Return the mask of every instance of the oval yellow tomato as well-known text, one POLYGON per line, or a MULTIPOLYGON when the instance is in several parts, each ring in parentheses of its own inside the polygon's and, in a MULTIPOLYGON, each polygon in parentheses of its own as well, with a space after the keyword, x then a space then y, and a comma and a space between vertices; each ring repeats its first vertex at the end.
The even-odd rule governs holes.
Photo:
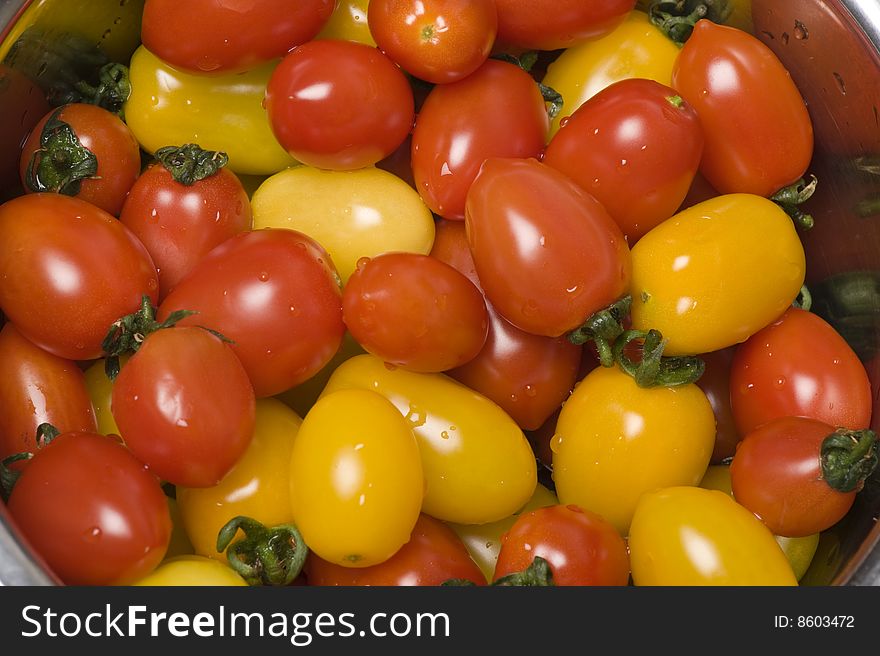
POLYGON ((711 405, 703 392, 694 384, 672 387, 640 388, 631 377, 616 367, 608 368, 600 367, 590 372, 576 387, 561 409, 551 444, 556 491, 562 504, 574 504, 601 515, 626 536, 636 506, 642 494, 661 487, 698 484, 707 469, 714 445, 715 421, 711 405))
POLYGON ((246 586, 244 579, 226 564, 217 561, 203 556, 191 555, 193 556, 180 556, 166 559, 152 572, 133 585, 139 586, 246 586))
POLYGON ((229 157, 228 167, 237 174, 271 175, 297 162, 282 148, 273 135, 266 112, 262 105, 267 83, 277 62, 270 62, 247 72, 238 74, 200 75, 183 72, 168 66, 141 45, 130 60, 131 95, 123 107, 127 124, 144 150, 151 153, 165 146, 195 143, 207 150, 226 152, 229 157))
POLYGON ((405 182, 389 172, 373 167, 350 171, 333 171, 317 169, 303 165, 288 169, 270 177, 255 192, 252 199, 253 228, 290 228, 306 234, 320 243, 329 253, 343 282, 347 281, 360 258, 392 251, 426 254, 430 252, 435 234, 432 214, 416 192, 405 182))
POLYGON ((480 524, 504 519, 520 509, 533 494, 537 483, 537 464, 529 442, 515 422, 494 402, 442 374, 415 373, 387 365, 371 354, 351 358, 339 366, 331 376, 322 396, 344 389, 373 390, 390 400, 411 427, 417 438, 426 485, 423 509, 425 513, 445 521, 468 524, 480 524))
POLYGON ((367 567, 385 561, 408 541, 420 512, 424 490, 424 484, 418 446, 409 425, 387 399, 372 390, 342 390, 322 396, 306 415, 293 446, 290 459, 290 499, 296 525, 309 548, 324 560, 340 565, 355 567, 367 567))
POLYGON ((650 22, 645 12, 633 10, 620 25, 607 35, 567 49, 548 67, 543 83, 559 92, 563 98, 563 108, 551 123, 551 137, 559 129, 560 121, 569 116, 588 99, 614 82, 630 78, 643 78, 650 79, 671 87, 671 73, 679 48, 650 22))
POLYGON ((257 400, 254 433, 248 448, 234 467, 216 486, 204 488, 177 488, 177 499, 186 532, 197 554, 214 558, 226 562, 225 552, 220 554, 216 548, 218 533, 228 521, 240 515, 252 518, 268 527, 293 522, 289 493, 289 463, 292 446, 303 419, 279 400, 266 398, 257 400))
POLYGON ((723 585, 756 586, 797 585, 797 581, 789 563, 770 531, 749 511, 722 492, 694 487, 669 487, 644 494, 635 511, 629 536, 629 543, 633 581, 635 585, 723 585))
POLYGON ((740 343, 781 315, 796 298, 804 282, 805 254, 793 222, 781 208, 770 200, 750 194, 728 194, 705 201, 680 212, 657 226, 641 238, 632 248, 632 325, 639 330, 657 329, 667 341, 664 354, 674 355, 707 353, 740 343))

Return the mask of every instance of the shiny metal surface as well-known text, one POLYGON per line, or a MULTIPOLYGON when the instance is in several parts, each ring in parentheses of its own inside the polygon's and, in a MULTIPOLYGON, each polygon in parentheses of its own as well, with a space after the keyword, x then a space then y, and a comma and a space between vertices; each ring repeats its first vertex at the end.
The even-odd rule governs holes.
MULTIPOLYGON (((752 0, 751 15, 755 34, 765 42, 788 68, 807 102, 816 135, 816 152, 810 169, 819 179, 818 191, 805 207, 817 220, 813 230, 802 235, 808 261, 807 280, 817 300, 814 309, 839 329, 863 358, 875 391, 875 414, 871 427, 880 429, 880 0, 752 0)), ((18 192, 17 147, 46 109, 45 94, 79 65, 93 65, 101 56, 124 62, 136 46, 143 0, 0 0, 0 201, 18 192)), ((880 473, 867 482, 851 513, 839 525, 824 533, 815 560, 803 582, 814 585, 880 585, 880 473)), ((0 585, 49 585, 54 581, 18 537, 0 503, 0 585)))

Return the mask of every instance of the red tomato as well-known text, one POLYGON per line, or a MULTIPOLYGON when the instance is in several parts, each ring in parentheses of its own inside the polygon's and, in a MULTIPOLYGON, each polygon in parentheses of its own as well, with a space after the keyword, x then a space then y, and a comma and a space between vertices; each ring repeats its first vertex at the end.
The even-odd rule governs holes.
MULTIPOLYGON (((521 330, 502 318, 488 301, 489 327, 486 343, 474 359, 463 365, 447 372, 452 377, 497 403, 525 430, 538 429, 568 395, 577 379, 582 349, 566 339, 534 335, 521 330)), ((441 219, 438 223, 431 255, 453 266, 479 286, 472 257, 468 246, 464 222, 441 219)))
POLYGON ((541 92, 531 76, 516 65, 496 60, 488 60, 474 73, 460 81, 435 87, 429 94, 417 118, 412 139, 412 165, 416 188, 429 208, 435 213, 447 219, 463 219, 467 192, 485 160, 490 157, 536 157, 544 147, 549 130, 549 119, 541 92))
POLYGON ((36 125, 22 148, 19 171, 25 192, 53 191, 80 198, 114 215, 119 215, 128 192, 140 173, 141 165, 139 144, 126 124, 113 113, 96 105, 73 103, 50 111, 36 125))
POLYGON ((485 343, 488 329, 488 314, 481 292, 468 278, 449 265, 428 255, 409 253, 387 253, 371 258, 362 258, 346 284, 343 294, 343 318, 350 333, 364 349, 390 363, 413 371, 440 372, 466 363, 478 354, 485 343))
POLYGON ((626 544, 614 526, 596 514, 573 505, 555 505, 520 514, 513 526, 503 537, 493 580, 527 569, 537 555, 547 560, 553 575, 554 584, 560 586, 625 586, 628 582, 630 570, 626 544))
POLYGON ((314 586, 436 586, 450 579, 466 579, 478 585, 485 585, 486 580, 479 568, 471 558, 465 546, 455 532, 443 522, 423 514, 418 518, 409 541, 389 559, 380 564, 363 568, 350 568, 327 562, 313 553, 309 554, 305 567, 308 584, 314 586))
POLYGON ((494 43, 497 26, 497 14, 494 0, 372 0, 367 8, 370 31, 379 48, 406 71, 417 77, 432 83, 449 83, 463 78, 475 71, 488 57, 494 43))
POLYGON ((672 85, 696 111, 704 128, 705 144, 700 169, 711 185, 721 193, 751 193, 766 197, 795 182, 803 175, 811 159, 813 150, 813 131, 807 108, 788 72, 772 51, 761 40, 746 32, 701 18, 673 64, 672 85))
POLYGON ((213 248, 234 235, 249 230, 252 225, 252 214, 248 194, 235 174, 225 168, 191 185, 185 185, 175 181, 168 169, 160 164, 154 164, 145 171, 133 186, 120 215, 120 221, 128 227, 147 248, 158 270, 160 300, 213 248))
POLYGON ((339 279, 330 257, 319 244, 304 234, 288 229, 264 229, 240 234, 226 241, 202 259, 189 275, 176 286, 159 307, 158 320, 165 320, 174 310, 191 310, 199 313, 181 320, 178 325, 202 325, 218 331, 233 342, 230 346, 243 365, 258 397, 275 395, 306 380, 319 371, 339 349, 345 330, 339 279))
POLYGON ((82 371, 74 362, 48 353, 20 335, 10 322, 0 330, 0 460, 17 453, 36 451, 35 437, 38 426, 43 423, 50 423, 61 432, 97 430, 95 414, 82 371))
MULTIPOLYGON (((798 417, 783 417, 766 423, 748 433, 738 447, 730 467, 732 489, 737 502, 755 513, 774 534, 787 537, 803 537, 825 530, 844 517, 851 507, 867 473, 862 476, 854 490, 840 492, 829 484, 829 473, 823 466, 821 451, 824 440, 835 432, 835 427, 814 419, 798 417)), ((871 442, 876 466, 876 436, 869 431, 864 444, 871 442)), ((870 457, 863 455, 856 460, 864 460, 870 457)))
POLYGON ((585 40, 603 35, 613 30, 635 6, 635 0, 592 0, 588 3, 581 0, 495 0, 498 13, 498 41, 508 45, 537 50, 552 50, 569 47, 585 40))
POLYGON ((144 7, 141 30, 141 39, 146 48, 173 66, 198 73, 247 70, 260 63, 281 57, 292 48, 313 38, 328 20, 336 4, 333 0, 261 0, 257 2, 231 2, 224 0, 147 0, 144 7))
POLYGON ((318 168, 338 170, 351 170, 374 164, 392 153, 410 133, 414 116, 413 95, 407 79, 397 66, 377 49, 360 43, 340 40, 316 40, 295 48, 274 70, 267 87, 265 103, 273 133, 282 146, 299 161, 318 168))
POLYGON ((771 419, 788 416, 809 417, 837 427, 856 429, 867 428, 870 423, 873 403, 869 379, 864 367, 856 354, 833 327, 816 314, 792 307, 778 320, 763 329, 738 346, 731 367, 730 396, 733 415, 740 433, 744 435, 771 419))
POLYGON ((487 297, 502 316, 521 329, 536 334, 557 337, 579 326, 595 312, 608 306, 627 293, 631 274, 630 253, 622 233, 600 203, 562 173, 535 160, 494 158, 486 161, 467 195, 466 225, 468 240, 480 281, 487 297))
POLYGON ((73 360, 85 360, 100 357, 102 353, 101 343, 113 322, 139 308, 144 294, 155 302, 158 288, 157 272, 147 251, 136 237, 115 218, 90 203, 54 193, 39 193, 14 198, 0 207, 0 308, 24 336, 53 354, 73 360))
POLYGON ((173 327, 159 330, 148 335, 137 352, 125 363, 114 382, 111 403, 112 414, 129 449, 159 477, 173 484, 188 487, 207 487, 216 485, 238 460, 251 441, 255 419, 255 401, 252 387, 240 362, 230 348, 217 337, 203 328, 191 327, 173 327))
POLYGON ((549 143, 543 161, 566 174, 602 203, 623 231, 631 245, 650 229, 675 214, 687 194, 699 165, 703 144, 703 135, 696 112, 670 88, 652 80, 633 78, 613 84, 591 98, 560 124, 561 128, 549 143))
POLYGON ((741 435, 735 423, 731 406, 730 381, 731 365, 736 351, 733 346, 717 351, 701 355, 701 359, 705 362, 705 369, 703 374, 696 383, 702 389, 710 403, 716 420, 716 437, 711 462, 716 464, 734 455, 736 446, 741 439, 741 435))
POLYGON ((155 476, 114 438, 87 432, 63 433, 37 451, 17 481, 8 502, 8 508, 20 531, 59 578, 67 585, 130 585, 153 570, 165 555, 171 536, 172 524, 166 498, 155 476))

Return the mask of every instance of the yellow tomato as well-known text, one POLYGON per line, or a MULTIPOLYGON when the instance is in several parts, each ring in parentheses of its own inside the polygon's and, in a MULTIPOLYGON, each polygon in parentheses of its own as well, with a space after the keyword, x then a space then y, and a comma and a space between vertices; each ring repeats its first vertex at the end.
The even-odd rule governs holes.
POLYGON ((651 23, 644 12, 633 10, 620 25, 607 35, 567 49, 548 67, 543 83, 559 92, 563 98, 563 108, 551 124, 551 136, 557 131, 561 120, 570 115, 588 99, 614 82, 630 78, 648 78, 670 87, 673 63, 680 49, 651 23))
POLYGON ((244 73, 212 75, 200 75, 183 72, 168 66, 141 45, 135 52, 130 61, 131 94, 124 106, 126 122, 143 148, 151 153, 164 146, 196 143, 204 149, 226 152, 229 157, 228 167, 236 173, 258 175, 272 174, 296 163, 277 141, 272 133, 267 114, 262 105, 268 80, 278 62, 269 62, 244 73))
POLYGON ((506 518, 521 508, 533 494, 537 483, 537 465, 530 445, 518 425, 494 402, 442 374, 416 373, 388 366, 375 356, 361 354, 340 365, 330 377, 322 397, 343 389, 374 390, 391 401, 416 434, 426 483, 426 490, 423 505, 424 512, 445 521, 469 524, 481 524, 506 518))
POLYGON ((465 545, 472 558, 490 582, 493 578, 503 536, 513 525, 518 517, 523 513, 540 508, 558 504, 558 500, 555 494, 542 484, 538 484, 532 497, 521 510, 506 518, 498 521, 485 524, 466 524, 448 523, 465 545))
POLYGON ((254 434, 248 448, 232 470, 216 486, 204 488, 177 488, 177 499, 186 532, 197 554, 214 558, 226 562, 225 553, 218 553, 216 547, 218 532, 230 520, 240 515, 252 518, 268 527, 289 523, 293 520, 289 496, 289 462, 293 443, 303 419, 278 399, 257 399, 254 434))
POLYGON ((321 170, 306 166, 298 166, 271 176, 255 192, 252 199, 254 228, 289 228, 305 233, 320 243, 329 253, 343 282, 347 281, 361 256, 374 256, 391 250, 426 254, 430 252, 434 238, 433 216, 416 191, 392 173, 373 167, 350 171, 321 170))
POLYGON ((340 39, 359 42, 372 46, 376 45, 369 28, 367 19, 369 0, 339 0, 328 21, 315 39, 340 39))
MULTIPOLYGON (((816 552, 819 543, 820 533, 807 536, 794 538, 779 536, 774 536, 777 542, 788 560, 797 579, 800 580, 808 570, 816 552)), ((702 488, 721 491, 733 498, 729 465, 714 465, 709 467, 700 484, 702 488)))
POLYGON ((647 493, 642 496, 634 514, 629 536, 629 544, 633 581, 635 585, 726 585, 753 586, 798 585, 789 563, 770 531, 749 511, 722 492, 694 487, 671 487, 647 493))
POLYGON ((552 442, 554 479, 559 500, 564 504, 574 504, 601 515, 615 526, 622 535, 626 535, 636 506, 642 494, 661 487, 698 484, 706 470, 714 447, 715 420, 711 405, 702 390, 692 384, 675 387, 640 388, 629 375, 615 367, 609 368, 599 367, 588 374, 575 388, 572 394, 562 407, 552 442))
POLYGON ((424 484, 418 446, 409 425, 389 401, 375 391, 343 390, 322 396, 304 418, 290 457, 290 499, 296 524, 309 548, 321 558, 335 564, 353 567, 365 567, 384 562, 408 541, 420 512, 424 490, 424 484))
POLYGON ((781 315, 796 298, 803 284, 805 273, 805 254, 793 222, 781 208, 770 200, 750 194, 729 194, 710 199, 678 213, 644 235, 632 248, 632 325, 639 330, 657 329, 668 340, 664 354, 673 355, 706 353, 740 343, 781 315))
POLYGON ((247 586, 243 578, 227 565, 207 557, 193 555, 191 556, 182 556, 166 559, 151 573, 133 585, 139 586, 247 586))
MULTIPOLYGON (((84 373, 87 388, 95 413, 97 424, 98 432, 105 435, 119 435, 119 430, 111 411, 111 402, 113 383, 107 376, 105 372, 105 359, 98 359, 86 369, 84 373)), ((120 367, 127 361, 129 356, 121 356, 120 361, 120 367)))

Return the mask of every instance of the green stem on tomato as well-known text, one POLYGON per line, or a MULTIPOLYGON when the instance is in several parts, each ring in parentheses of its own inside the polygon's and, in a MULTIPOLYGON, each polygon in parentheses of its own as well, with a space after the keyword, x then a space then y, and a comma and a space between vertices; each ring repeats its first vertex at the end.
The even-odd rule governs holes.
POLYGON ((300 573, 309 550, 297 528, 291 524, 284 524, 269 528, 249 517, 237 516, 225 524, 218 533, 216 548, 218 552, 227 551, 227 559, 231 567, 251 586, 264 585, 281 586, 290 584, 300 573), (234 538, 240 529, 244 533, 244 537, 233 542, 234 538))
POLYGON ((495 580, 491 585, 495 586, 516 587, 543 587, 555 585, 549 564, 545 559, 540 556, 536 556, 531 564, 525 569, 519 572, 515 572, 495 580))
POLYGON ((75 101, 99 106, 123 118, 123 107, 131 93, 131 86, 128 67, 120 63, 110 62, 101 67, 98 72, 98 85, 93 85, 81 79, 74 85, 74 89, 78 96, 75 101))
POLYGON ((611 343, 624 332, 623 323, 630 311, 632 303, 632 297, 628 295, 623 297, 608 307, 593 314, 580 326, 567 334, 567 339, 575 345, 580 345, 590 341, 595 343, 598 353, 600 364, 605 367, 612 367, 615 360, 612 350, 611 343))
POLYGON ((807 286, 803 285, 798 295, 792 303, 793 307, 801 309, 805 311, 810 311, 812 306, 812 296, 807 286))
POLYGON ((54 192, 75 197, 80 191, 83 180, 94 178, 97 174, 98 162, 94 153, 82 145, 72 127, 60 118, 63 107, 55 110, 46 122, 40 134, 40 146, 30 157, 24 176, 24 183, 30 192, 54 192))
POLYGON ((670 357, 662 356, 666 341, 660 332, 652 329, 648 331, 632 330, 625 331, 614 343, 613 350, 615 360, 623 371, 632 377, 639 387, 672 387, 694 383, 701 377, 705 370, 705 363, 701 358, 694 356, 680 356, 670 357), (625 348, 632 342, 637 340, 642 341, 642 359, 637 363, 625 353, 625 348))
POLYGON ((792 219, 797 227, 803 230, 810 230, 814 224, 814 220, 812 216, 804 212, 799 206, 805 202, 814 194, 818 181, 815 175, 811 175, 809 184, 802 178, 790 185, 781 189, 772 195, 770 199, 779 205, 792 219))
POLYGON ((205 150, 196 144, 186 144, 182 146, 168 146, 158 149, 155 154, 155 158, 169 171, 175 181, 186 186, 190 186, 197 182, 215 174, 229 162, 226 152, 205 150))
POLYGON ((840 428, 823 440, 820 453, 822 476, 829 486, 842 493, 846 493, 860 490, 866 480, 878 467, 878 436, 871 430, 850 430, 840 428))
POLYGON ((733 10, 733 3, 728 0, 651 0, 648 9, 649 19, 671 40, 681 46, 690 36, 697 21, 705 18, 716 23, 724 23, 729 17, 733 10))

